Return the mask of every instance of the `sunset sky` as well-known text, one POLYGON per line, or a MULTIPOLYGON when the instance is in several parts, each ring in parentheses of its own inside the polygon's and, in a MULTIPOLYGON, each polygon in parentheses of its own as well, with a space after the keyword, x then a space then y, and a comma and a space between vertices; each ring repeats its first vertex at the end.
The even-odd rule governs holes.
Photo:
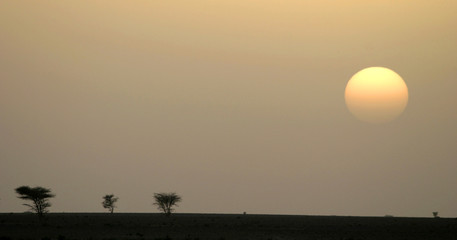
POLYGON ((157 212, 152 197, 154 192, 176 192, 184 198, 176 212, 197 213, 254 213, 277 214, 432 217, 433 210, 443 217, 457 217, 457 1, 331 0, 217 0, 45 1, 2 0, 0 4, 0 212, 22 212, 27 210, 13 190, 22 185, 50 187, 56 196, 52 201, 51 212, 105 212, 101 204, 103 195, 112 193, 119 197, 117 212, 157 212), (354 117, 345 106, 344 92, 347 82, 357 71, 372 66, 388 67, 399 74, 408 86, 409 100, 405 111, 394 121, 382 124, 365 123, 354 117))

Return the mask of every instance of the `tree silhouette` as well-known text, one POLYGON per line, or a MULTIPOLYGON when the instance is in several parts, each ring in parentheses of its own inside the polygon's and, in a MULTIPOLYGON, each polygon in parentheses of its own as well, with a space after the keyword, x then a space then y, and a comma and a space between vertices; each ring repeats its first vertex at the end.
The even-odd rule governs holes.
POLYGON ((102 203, 103 207, 109 209, 110 213, 113 213, 115 206, 116 208, 115 204, 118 200, 118 197, 114 197, 114 195, 112 194, 108 195, 106 195, 103 197, 104 201, 102 203))
POLYGON ((154 193, 154 202, 153 204, 158 206, 158 209, 163 212, 167 216, 171 215, 171 213, 175 210, 171 207, 175 206, 179 206, 176 204, 182 200, 181 196, 180 196, 175 193, 154 193))
POLYGON ((41 187, 36 187, 32 188, 28 186, 22 186, 15 189, 16 193, 19 194, 18 198, 25 200, 29 200, 33 202, 32 204, 22 204, 29 207, 30 207, 31 210, 37 214, 40 218, 44 216, 44 214, 49 212, 48 209, 51 205, 51 204, 48 199, 56 196, 50 192, 52 190, 41 187))

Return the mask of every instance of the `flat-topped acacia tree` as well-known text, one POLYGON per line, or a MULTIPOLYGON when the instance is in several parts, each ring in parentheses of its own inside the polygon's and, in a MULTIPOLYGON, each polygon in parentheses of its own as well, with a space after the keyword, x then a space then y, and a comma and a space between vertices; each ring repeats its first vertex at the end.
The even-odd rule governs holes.
POLYGON ((32 188, 28 186, 22 186, 15 189, 16 193, 19 194, 18 198, 25 200, 33 201, 32 202, 32 204, 22 204, 31 208, 30 209, 30 210, 36 213, 40 218, 44 216, 44 214, 48 213, 49 211, 48 209, 51 205, 50 201, 49 203, 49 198, 51 198, 55 197, 55 194, 52 194, 50 189, 45 188, 41 187, 34 187, 32 188))
POLYGON ((179 206, 176 204, 182 200, 181 196, 180 196, 175 193, 154 193, 154 202, 153 204, 158 206, 158 209, 163 212, 166 216, 170 216, 173 211, 174 211, 173 206, 179 206))

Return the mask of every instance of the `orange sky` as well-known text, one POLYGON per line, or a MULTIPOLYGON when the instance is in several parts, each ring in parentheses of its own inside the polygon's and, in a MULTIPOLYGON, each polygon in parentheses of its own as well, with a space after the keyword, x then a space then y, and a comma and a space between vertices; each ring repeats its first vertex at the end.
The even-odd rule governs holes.
POLYGON ((449 1, 316 1, 208 1, 26 1, 4 0, 0 12, 0 212, 25 211, 13 189, 21 185, 50 187, 56 194, 51 212, 81 212, 104 211, 100 203, 104 194, 113 193, 120 198, 118 212, 156 212, 151 200, 154 192, 175 191, 184 197, 178 212, 259 213, 292 214, 430 216, 437 210, 441 216, 456 216, 457 150, 456 112, 457 34, 455 30, 457 2, 449 1), (408 86, 410 97, 406 111, 395 121, 381 125, 363 123, 352 116, 345 106, 344 91, 347 82, 353 74, 368 66, 383 66, 393 69, 402 76, 408 86))

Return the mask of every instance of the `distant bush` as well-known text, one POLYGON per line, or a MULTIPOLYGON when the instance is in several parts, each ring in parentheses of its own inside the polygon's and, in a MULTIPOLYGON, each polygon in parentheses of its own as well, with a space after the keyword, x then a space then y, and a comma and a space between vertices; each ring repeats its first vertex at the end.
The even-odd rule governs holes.
POLYGON ((111 212, 109 213, 113 213, 114 209, 115 208, 116 208, 115 204, 118 200, 119 198, 114 196, 114 194, 108 194, 103 197, 104 201, 102 203, 103 207, 108 209, 111 212))
POLYGON ((154 193, 154 202, 153 204, 158 206, 158 209, 164 213, 168 216, 174 211, 173 206, 179 206, 176 204, 182 200, 181 196, 180 196, 175 193, 154 193))
POLYGON ((432 213, 435 219, 436 218, 441 218, 438 216, 438 212, 432 212, 432 213))

